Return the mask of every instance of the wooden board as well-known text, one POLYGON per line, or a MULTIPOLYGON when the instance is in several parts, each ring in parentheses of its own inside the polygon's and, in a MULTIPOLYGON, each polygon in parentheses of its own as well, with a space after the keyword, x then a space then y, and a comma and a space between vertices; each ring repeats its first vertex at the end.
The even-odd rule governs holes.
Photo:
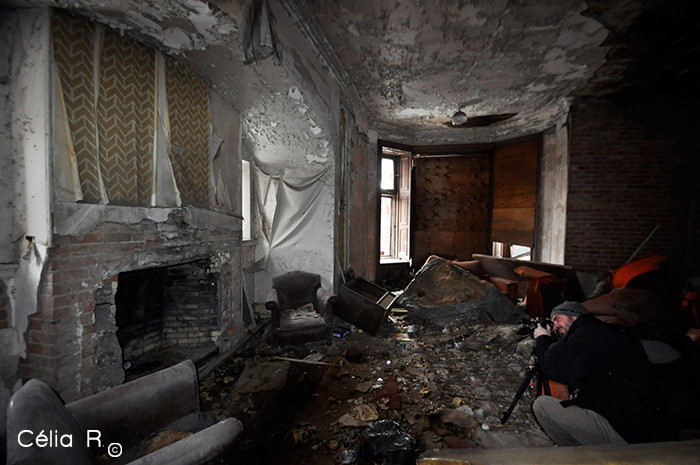
POLYGON ((487 449, 450 449, 425 451, 417 461, 417 465, 456 465, 460 464, 479 465, 538 465, 542 464, 561 465, 596 465, 600 464, 641 465, 671 464, 678 465, 697 465, 700 460, 700 440, 670 442, 616 445, 601 445, 566 447, 550 447, 487 449))
POLYGON ((505 243, 532 246, 534 242, 537 177, 538 141, 533 140, 497 148, 494 154, 493 181, 493 206, 491 232, 491 240, 505 243))
POLYGON ((490 250, 489 235, 489 168, 490 162, 487 154, 461 156, 420 158, 416 160, 414 198, 414 216, 412 220, 414 227, 413 258, 415 267, 420 268, 430 254, 450 259, 469 257, 473 253, 484 253, 490 250))

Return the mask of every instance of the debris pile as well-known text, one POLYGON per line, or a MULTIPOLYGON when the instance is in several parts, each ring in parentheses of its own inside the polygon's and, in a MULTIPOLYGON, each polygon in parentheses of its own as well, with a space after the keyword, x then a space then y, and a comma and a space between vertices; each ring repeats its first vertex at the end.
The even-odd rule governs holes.
POLYGON ((532 399, 523 396, 506 425, 501 425, 498 418, 510 403, 531 360, 530 337, 517 334, 517 324, 499 325, 487 320, 464 324, 458 317, 451 322, 438 325, 419 319, 403 309, 394 309, 375 337, 355 328, 343 337, 281 349, 271 347, 263 342, 252 346, 218 367, 211 375, 202 381, 203 407, 222 417, 235 416, 243 422, 246 431, 236 447, 221 463, 237 460, 241 463, 302 464, 353 463, 360 459, 362 436, 380 421, 393 421, 415 441, 413 450, 417 455, 428 448, 544 446, 551 444, 534 420, 531 410, 532 399), (288 370, 253 369, 271 364, 288 364, 288 370), (255 375, 259 378, 257 391, 253 388, 255 375))

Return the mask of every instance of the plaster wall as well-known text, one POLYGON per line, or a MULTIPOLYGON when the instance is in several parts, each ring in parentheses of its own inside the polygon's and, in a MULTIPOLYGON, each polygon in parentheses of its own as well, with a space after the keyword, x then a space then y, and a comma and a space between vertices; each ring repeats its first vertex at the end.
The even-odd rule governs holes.
POLYGON ((14 198, 9 199, 9 208, 15 212, 13 235, 15 239, 22 234, 33 237, 36 242, 46 245, 50 244, 49 167, 49 152, 50 118, 49 105, 50 47, 49 8, 19 10, 9 15, 14 17, 13 36, 11 40, 10 81, 11 89, 10 96, 13 169, 10 170, 10 176, 15 177, 14 188, 6 192, 14 198))
POLYGON ((2 8, 0 12, 0 33, 4 46, 0 54, 0 109, 0 270, 0 278, 4 281, 7 294, 4 329, 0 334, 1 357, 0 376, 0 390, 9 394, 8 390, 17 388, 19 357, 26 354, 25 332, 28 326, 28 317, 37 311, 37 291, 46 259, 46 248, 51 242, 49 190, 51 185, 49 181, 50 113, 49 109, 50 47, 49 8, 10 10, 2 8), (7 364, 8 356, 13 362, 7 364))

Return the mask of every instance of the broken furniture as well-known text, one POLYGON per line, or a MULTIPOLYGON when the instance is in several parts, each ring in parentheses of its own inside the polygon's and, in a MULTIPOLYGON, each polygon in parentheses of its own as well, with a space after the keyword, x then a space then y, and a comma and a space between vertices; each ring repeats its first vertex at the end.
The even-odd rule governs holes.
POLYGON ((520 266, 514 269, 514 272, 526 280, 526 294, 525 305, 526 311, 532 318, 543 318, 548 317, 554 307, 563 302, 563 290, 565 282, 564 280, 553 274, 526 266, 520 266))
POLYGON ((336 313, 338 317, 372 335, 376 335, 380 326, 387 317, 391 307, 396 298, 392 293, 375 284, 360 277, 356 277, 341 286, 338 292, 338 302, 336 306, 336 313))
POLYGON ((101 463, 128 463, 133 465, 160 464, 201 464, 217 456, 232 444, 243 429, 240 420, 229 418, 193 433, 188 426, 206 416, 200 412, 197 373, 193 363, 188 360, 171 367, 65 405, 55 391, 45 383, 37 379, 31 379, 12 396, 7 411, 7 465, 72 465, 93 464, 98 456, 101 463), (144 439, 159 433, 179 433, 170 436, 184 437, 148 454, 148 443, 144 439), (40 447, 42 431, 54 446, 40 447), (98 434, 101 442, 95 440, 98 434))
POLYGON ((519 292, 518 283, 509 279, 497 276, 488 276, 479 260, 459 261, 455 260, 451 262, 467 271, 468 271, 481 279, 488 280, 494 285, 512 301, 512 302, 517 304, 519 296, 519 292))
POLYGON ((556 276, 566 281, 566 285, 563 290, 565 300, 568 300, 580 302, 586 300, 587 296, 583 289, 582 284, 579 278, 580 273, 576 271, 570 266, 548 263, 531 261, 526 261, 510 258, 505 258, 473 253, 472 257, 479 262, 486 276, 495 276, 507 279, 518 283, 520 297, 526 296, 526 280, 517 274, 514 270, 519 267, 524 265, 530 268, 548 273, 556 276))
POLYGON ((267 297, 266 308, 271 311, 271 327, 272 343, 277 344, 294 344, 331 338, 334 304, 337 300, 337 296, 326 289, 322 288, 319 274, 302 271, 291 271, 273 277, 272 288, 267 297))

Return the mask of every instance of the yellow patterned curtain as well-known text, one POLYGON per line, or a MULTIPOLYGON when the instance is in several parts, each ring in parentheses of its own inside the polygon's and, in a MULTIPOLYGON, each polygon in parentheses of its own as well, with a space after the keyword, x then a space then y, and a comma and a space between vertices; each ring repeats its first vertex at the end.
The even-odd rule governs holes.
MULTIPOLYGON (((210 180, 210 97, 208 85, 185 67, 170 59, 166 59, 164 76, 165 100, 161 111, 169 120, 169 134, 166 127, 156 127, 158 74, 155 52, 139 43, 124 38, 115 32, 66 13, 55 12, 52 27, 57 76, 69 130, 68 143, 75 155, 81 193, 77 192, 75 197, 89 203, 104 203, 140 206, 161 205, 157 198, 173 198, 172 192, 155 192, 154 137, 156 131, 169 137, 169 165, 160 168, 159 176, 174 177, 179 194, 183 204, 191 204, 203 207, 211 207, 210 180)), ((57 171, 69 169, 59 163, 57 171)))
POLYGON ((153 136, 155 128, 155 56, 153 51, 136 42, 124 39, 111 30, 105 30, 100 57, 99 95, 97 109, 97 119, 99 135, 99 151, 101 172, 109 203, 124 205, 150 205, 153 169, 153 136))
POLYGON ((184 66, 171 59, 166 59, 165 73, 168 111, 170 130, 170 157, 177 185, 183 202, 205 207, 210 205, 210 170, 209 155, 210 133, 210 98, 208 85, 184 66))
POLYGON ((96 145, 95 106, 94 91, 93 51, 95 32, 93 25, 86 20, 66 14, 54 14, 52 24, 54 54, 63 93, 63 98, 77 164, 83 200, 90 203, 95 203, 101 201, 100 176, 96 145))

